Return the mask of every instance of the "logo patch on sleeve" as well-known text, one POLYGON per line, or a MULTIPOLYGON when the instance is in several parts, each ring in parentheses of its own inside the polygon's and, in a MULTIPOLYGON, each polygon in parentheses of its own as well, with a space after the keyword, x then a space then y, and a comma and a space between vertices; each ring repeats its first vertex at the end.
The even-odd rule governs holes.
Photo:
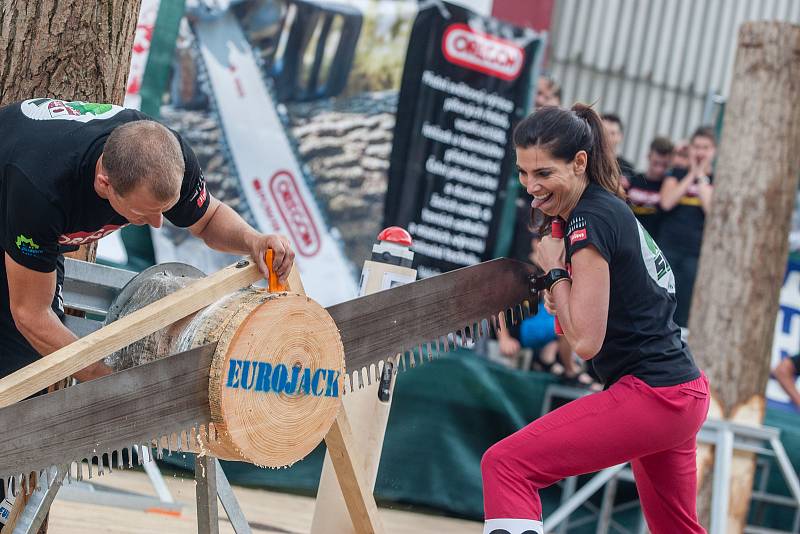
POLYGON ((577 216, 570 220, 568 230, 568 235, 571 246, 572 245, 579 241, 585 240, 587 236, 586 219, 582 216, 577 216))
POLYGON ((581 228, 583 229, 576 230, 569 235, 570 243, 573 246, 577 241, 581 241, 587 239, 587 232, 586 228, 581 228))

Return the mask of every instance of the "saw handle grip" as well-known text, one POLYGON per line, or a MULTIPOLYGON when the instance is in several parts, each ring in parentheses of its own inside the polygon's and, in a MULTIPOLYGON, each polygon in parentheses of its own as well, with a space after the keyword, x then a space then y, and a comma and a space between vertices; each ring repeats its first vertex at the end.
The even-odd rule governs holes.
MULTIPOLYGON (((563 239, 564 236, 563 231, 563 220, 559 218, 554 218, 551 224, 551 236, 554 238, 563 239)), ((557 316, 555 318, 554 330, 557 335, 563 335, 563 331, 557 316)))
POLYGON ((274 253, 272 249, 267 249, 265 256, 265 260, 268 270, 268 292, 283 292, 288 291, 288 287, 280 282, 273 266, 274 258, 274 253))

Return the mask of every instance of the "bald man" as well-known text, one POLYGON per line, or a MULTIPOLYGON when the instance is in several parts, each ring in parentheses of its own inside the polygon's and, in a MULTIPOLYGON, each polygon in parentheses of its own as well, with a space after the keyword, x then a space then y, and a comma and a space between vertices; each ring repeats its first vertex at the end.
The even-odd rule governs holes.
MULTIPOLYGON (((209 195, 196 155, 179 135, 142 113, 113 105, 39 98, 14 103, 0 108, 0 131, 10 133, 0 137, 0 293, 0 378, 7 375, 77 340, 76 336, 63 325, 63 253, 99 239, 128 224, 161 227, 164 216, 178 227, 186 227, 211 248, 230 253, 251 255, 266 276, 267 270, 263 257, 269 247, 275 251, 273 266, 281 279, 286 280, 295 256, 285 236, 261 234, 248 225, 236 212, 209 195)), ((82 382, 111 373, 101 361, 74 375, 82 382)))

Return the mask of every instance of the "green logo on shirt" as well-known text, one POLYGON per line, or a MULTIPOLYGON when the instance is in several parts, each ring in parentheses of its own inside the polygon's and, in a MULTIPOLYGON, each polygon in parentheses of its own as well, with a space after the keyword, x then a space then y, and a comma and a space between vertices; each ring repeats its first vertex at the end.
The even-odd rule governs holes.
POLYGON ((96 119, 106 119, 115 115, 124 108, 110 104, 102 103, 94 103, 78 101, 66 101, 55 99, 40 98, 26 100, 20 104, 20 110, 26 117, 37 120, 49 120, 56 119, 86 122, 96 119))
POLYGON ((39 245, 35 243, 33 239, 20 234, 16 239, 16 244, 19 250, 23 253, 31 256, 40 254, 41 252, 39 245))
POLYGON ((670 266, 659 247, 645 229, 637 221, 637 225, 639 232, 641 253, 649 275, 657 284, 665 289, 670 293, 674 293, 674 276, 670 266))

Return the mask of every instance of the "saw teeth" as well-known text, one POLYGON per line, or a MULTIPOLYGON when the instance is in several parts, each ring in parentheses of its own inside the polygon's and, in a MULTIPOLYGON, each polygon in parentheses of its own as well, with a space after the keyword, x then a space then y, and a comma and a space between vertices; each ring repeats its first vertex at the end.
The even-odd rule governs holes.
POLYGON ((472 348, 483 338, 497 335, 500 331, 506 329, 510 326, 519 324, 522 320, 535 315, 537 310, 533 306, 533 302, 525 300, 506 309, 469 323, 460 328, 430 340, 422 341, 414 348, 401 348, 396 355, 372 363, 368 366, 346 372, 343 377, 343 390, 345 394, 351 393, 381 379, 383 367, 388 364, 392 366, 392 372, 396 374, 422 365, 459 348, 472 348), (501 326, 500 315, 504 315, 505 326, 501 326))

